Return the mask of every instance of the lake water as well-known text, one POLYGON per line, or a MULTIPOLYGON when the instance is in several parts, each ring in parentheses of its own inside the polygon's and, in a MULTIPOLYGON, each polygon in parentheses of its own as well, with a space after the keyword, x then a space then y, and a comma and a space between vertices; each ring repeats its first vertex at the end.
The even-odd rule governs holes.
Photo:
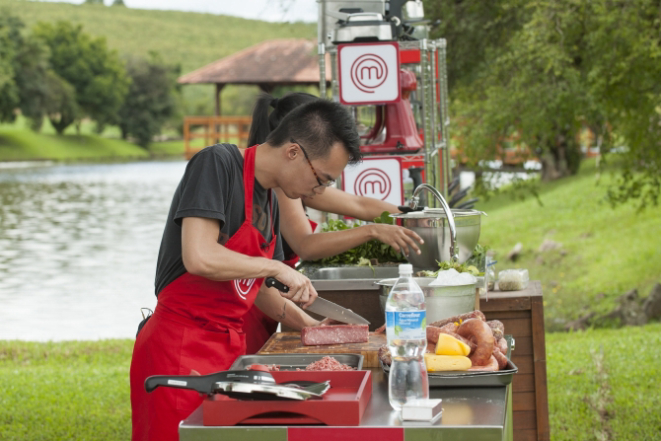
POLYGON ((155 307, 154 282, 155 266, 161 238, 171 199, 185 168, 185 161, 152 161, 132 163, 88 165, 18 164, 0 164, 0 340, 13 339, 46 341, 55 340, 118 338, 134 338, 137 326, 141 318, 140 307, 155 307))

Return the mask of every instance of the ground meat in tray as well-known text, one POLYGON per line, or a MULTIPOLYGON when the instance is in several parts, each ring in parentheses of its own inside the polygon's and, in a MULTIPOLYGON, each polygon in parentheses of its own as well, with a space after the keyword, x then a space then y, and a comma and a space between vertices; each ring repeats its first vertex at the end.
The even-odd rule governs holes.
POLYGON ((233 370, 242 370, 253 364, 259 364, 269 366, 276 366, 278 371, 288 371, 305 370, 309 367, 313 367, 321 368, 325 367, 329 370, 362 370, 364 356, 357 354, 352 354, 344 353, 342 354, 260 354, 240 356, 233 364, 230 369, 233 370), (325 357, 332 357, 335 361, 331 360, 325 357), (338 364, 346 365, 348 367, 343 367, 338 364))

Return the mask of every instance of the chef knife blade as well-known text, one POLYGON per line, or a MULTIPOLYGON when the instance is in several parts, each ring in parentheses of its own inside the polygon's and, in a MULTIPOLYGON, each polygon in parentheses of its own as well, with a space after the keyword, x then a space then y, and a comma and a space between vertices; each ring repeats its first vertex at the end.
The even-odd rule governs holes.
MULTIPOLYGON (((314 313, 343 323, 356 324, 369 324, 371 323, 361 316, 341 306, 320 297, 317 297, 313 303, 306 308, 306 310, 314 313)), ((282 292, 288 292, 289 288, 281 282, 272 277, 268 277, 265 281, 266 287, 274 287, 282 292)))

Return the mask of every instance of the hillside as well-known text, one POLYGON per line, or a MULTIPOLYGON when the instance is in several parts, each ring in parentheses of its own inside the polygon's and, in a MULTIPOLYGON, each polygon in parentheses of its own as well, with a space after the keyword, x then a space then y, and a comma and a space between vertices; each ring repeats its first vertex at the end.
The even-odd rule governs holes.
MULTIPOLYGON (((183 73, 187 73, 211 62, 266 40, 278 38, 316 38, 316 23, 273 23, 227 16, 186 12, 131 9, 124 7, 108 7, 100 5, 80 5, 12 0, 0 0, 0 10, 6 10, 22 19, 28 28, 41 21, 50 22, 65 20, 83 25, 84 30, 92 35, 105 37, 109 46, 125 56, 131 55, 144 56, 151 51, 158 51, 169 63, 181 63, 183 73)), ((223 114, 235 113, 246 114, 254 102, 255 87, 227 87, 223 92, 223 114)), ((199 113, 213 110, 213 86, 185 86, 183 89, 187 113, 199 113)))
POLYGON ((30 130, 4 126, 0 126, 0 161, 54 160, 63 161, 98 161, 123 159, 128 160, 149 158, 151 154, 166 154, 162 148, 157 152, 150 152, 136 145, 120 139, 112 139, 90 134, 66 134, 61 136, 50 134, 36 133, 30 130))
POLYGON ((483 217, 480 243, 495 248, 498 271, 509 268, 528 268, 531 279, 539 279, 543 284, 546 330, 560 330, 567 322, 593 311, 601 315, 613 309, 619 296, 637 287, 641 297, 646 297, 655 283, 661 283, 661 240, 658 235, 661 206, 652 207, 638 214, 634 205, 624 205, 613 209, 603 200, 612 175, 609 171, 598 175, 594 160, 585 160, 578 175, 555 182, 540 184, 540 197, 543 207, 534 199, 514 200, 506 193, 479 204, 476 208, 487 212, 489 217, 483 217), (507 255, 518 241, 524 246, 521 256, 515 263, 507 261, 507 255), (546 239, 562 245, 555 249, 543 252, 539 248, 546 239))

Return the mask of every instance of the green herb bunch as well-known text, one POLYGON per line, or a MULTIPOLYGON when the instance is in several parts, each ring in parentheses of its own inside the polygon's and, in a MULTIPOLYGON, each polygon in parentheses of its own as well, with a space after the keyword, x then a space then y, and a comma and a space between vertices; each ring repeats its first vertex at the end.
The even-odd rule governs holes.
MULTIPOLYGON (((337 255, 315 261, 310 263, 324 265, 359 265, 361 258, 373 262, 381 263, 400 262, 406 262, 405 257, 400 253, 396 252, 394 248, 377 240, 372 240, 337 255)), ((341 231, 359 227, 359 224, 350 225, 343 220, 330 220, 322 225, 322 232, 341 231)), ((389 216, 389 212, 385 211, 378 217, 374 219, 374 223, 388 224, 395 225, 395 220, 389 216)))

